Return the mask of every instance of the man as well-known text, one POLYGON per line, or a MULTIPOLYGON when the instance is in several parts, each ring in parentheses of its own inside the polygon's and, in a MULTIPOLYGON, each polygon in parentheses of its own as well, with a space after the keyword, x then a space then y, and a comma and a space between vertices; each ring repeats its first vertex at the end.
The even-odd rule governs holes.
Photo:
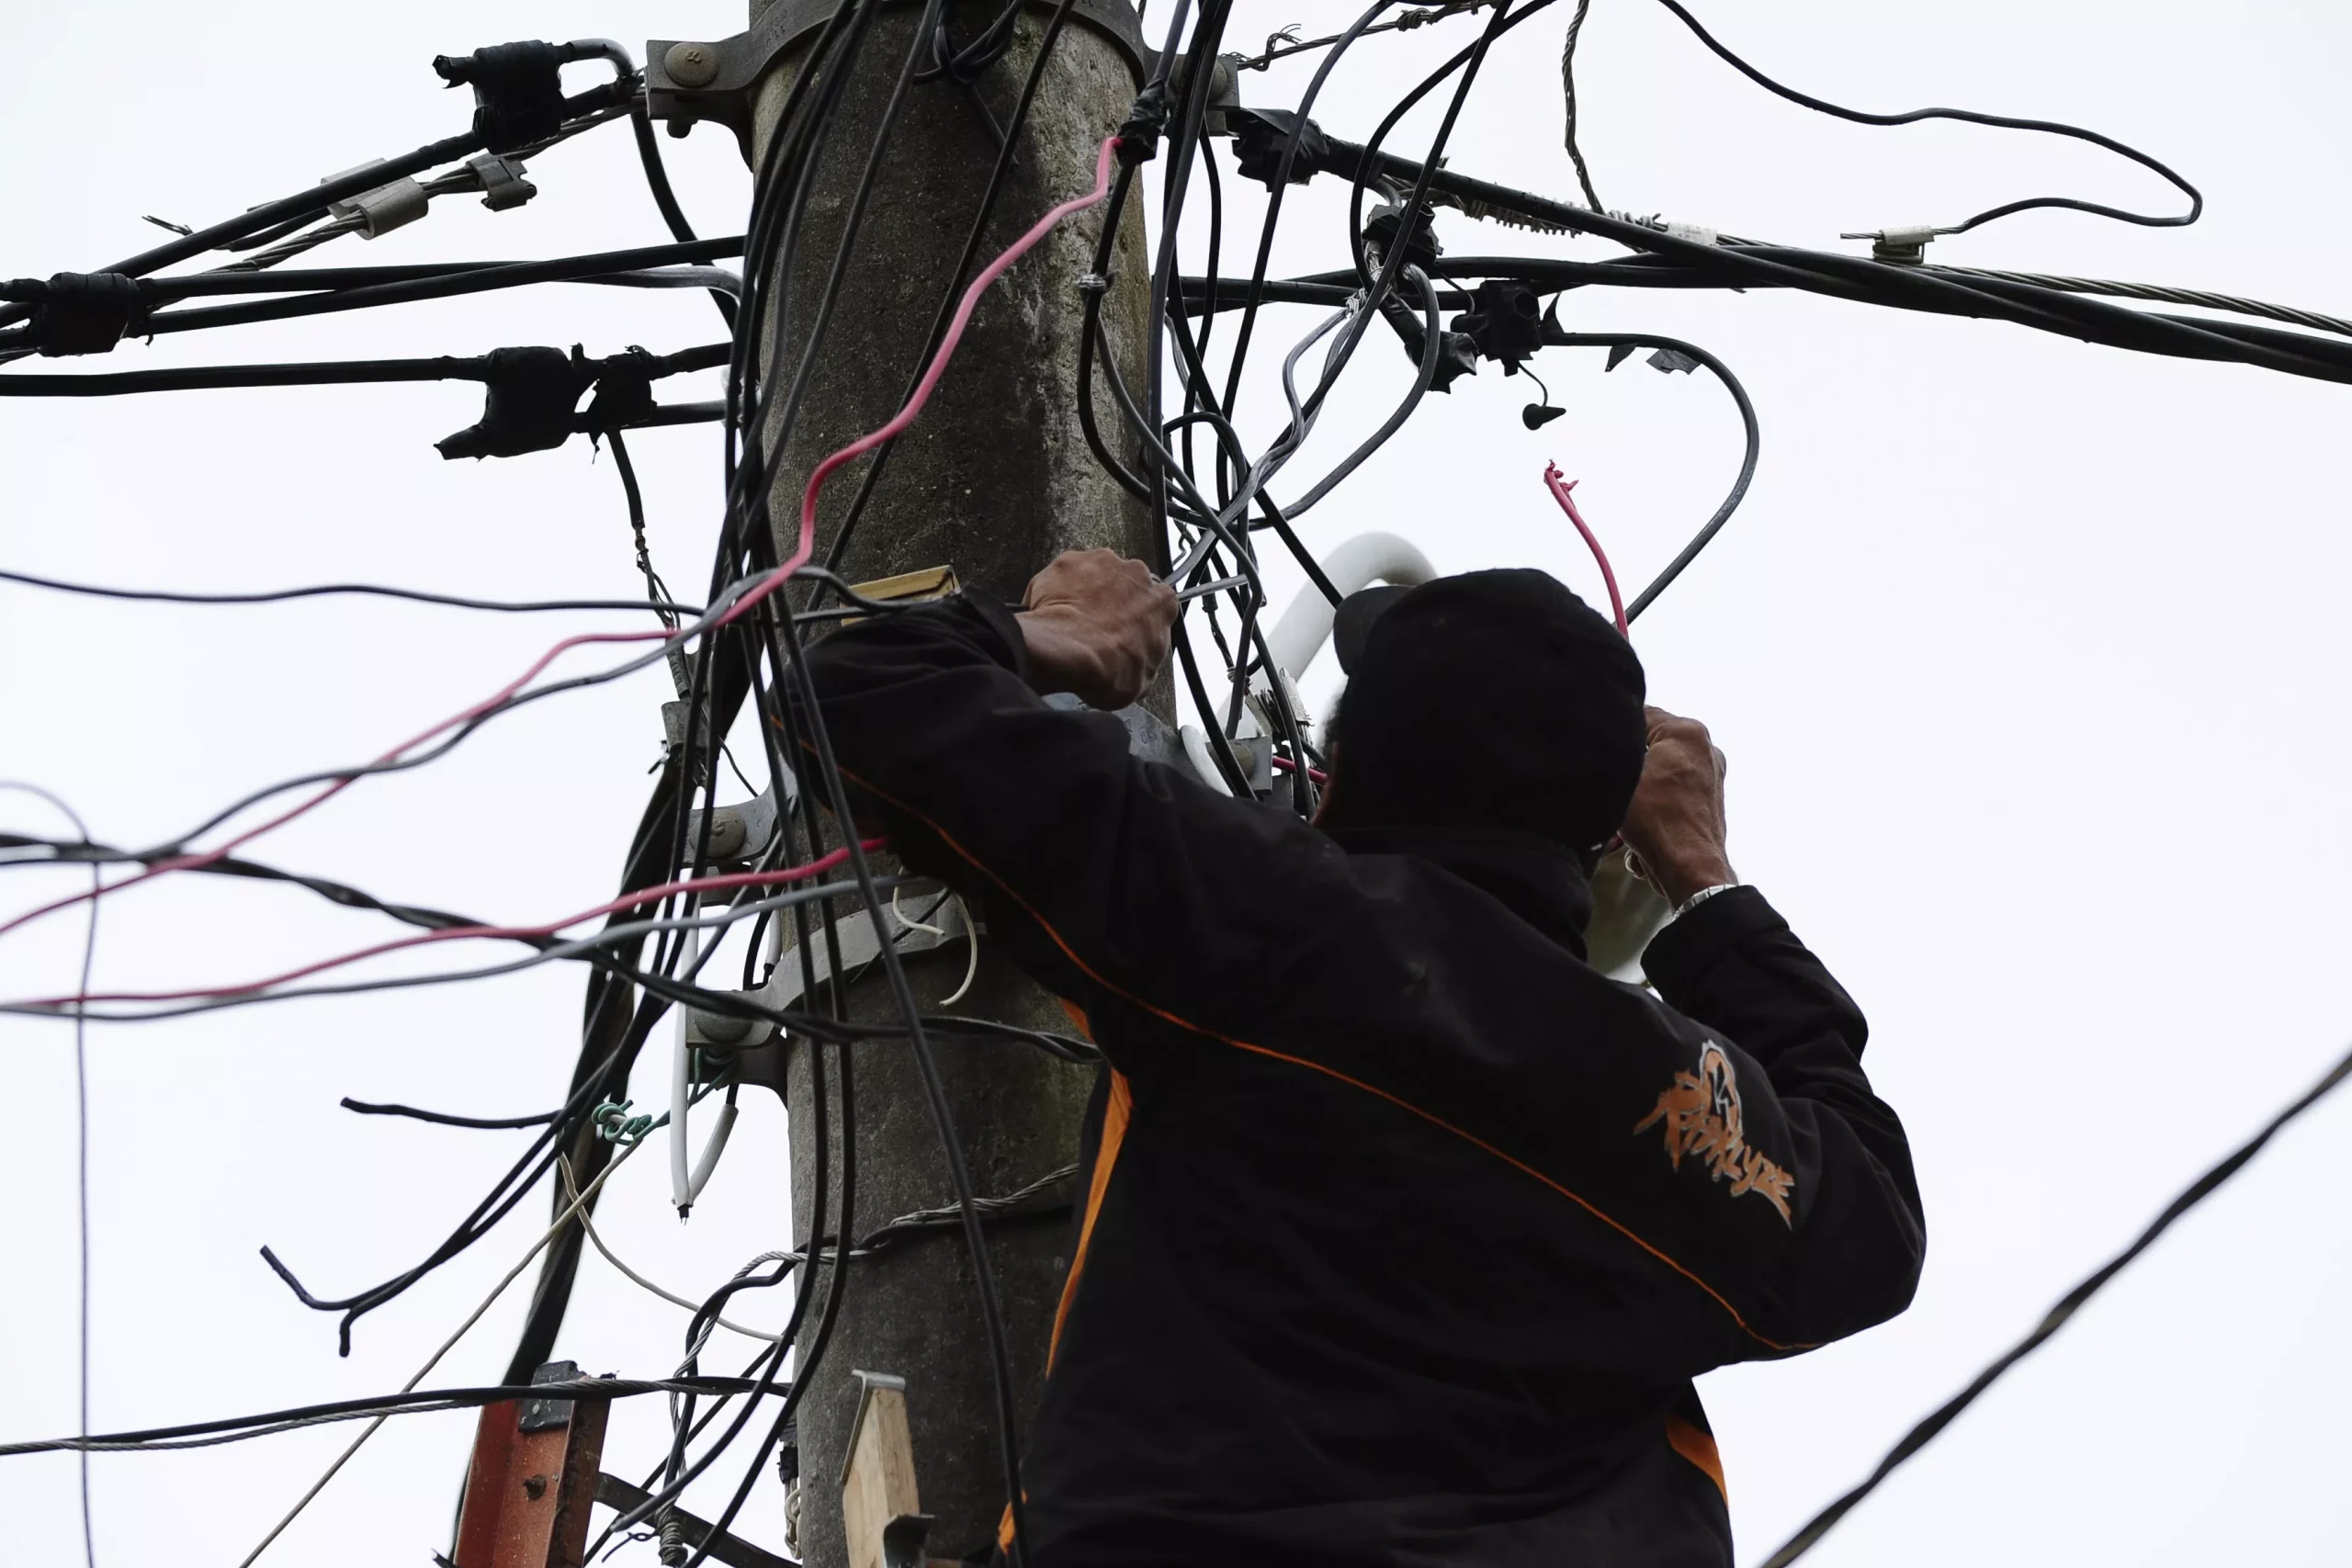
POLYGON ((1860 1070, 1865 1024, 1849 998, 1725 859, 1721 761, 1701 726, 1646 707, 1640 663, 1610 625, 1536 571, 1476 572, 1393 595, 1371 623, 1351 602, 1351 677, 1335 725, 1332 787, 1317 825, 1131 758, 1118 721, 1047 706, 1041 694, 1070 691, 1100 709, 1133 702, 1165 659, 1176 601, 1139 565, 1100 551, 1063 556, 1035 581, 1019 615, 973 597, 865 622, 818 644, 809 664, 840 763, 906 860, 985 902, 992 940, 1081 1012, 1115 1073, 1089 1145, 1093 1174, 1048 1382, 1025 1449, 1026 1554, 1033 1568, 1727 1565, 1732 1553, 1721 1470, 1690 1379, 1723 1363, 1789 1355, 1882 1322, 1908 1304, 1925 1242, 1905 1134, 1860 1070), (1645 955, 1657 995, 1603 978, 1582 961, 1592 865, 1619 830, 1678 914, 1645 955))

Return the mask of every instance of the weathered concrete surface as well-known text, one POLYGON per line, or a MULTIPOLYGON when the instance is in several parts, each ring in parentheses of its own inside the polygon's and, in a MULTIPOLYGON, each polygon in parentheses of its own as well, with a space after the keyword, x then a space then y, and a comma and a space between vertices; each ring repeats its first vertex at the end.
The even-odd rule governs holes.
MULTIPOLYGON (((901 439, 842 564, 851 581, 950 563, 967 584, 1016 602, 1028 578, 1062 548, 1104 546, 1146 558, 1147 514, 1096 468, 1077 423, 1075 395, 1082 276, 1100 231, 1099 209, 1065 223, 992 289, 919 423, 901 439)), ((944 1233, 853 1266, 840 1321, 799 1415, 803 1495, 797 1544, 815 1568, 842 1568, 843 1549, 837 1487, 857 1367, 905 1375, 922 1503, 937 1518, 930 1555, 956 1558, 988 1542, 1004 1501, 992 1386, 970 1265, 960 1235, 944 1233)), ((791 549, 806 476, 820 457, 889 418, 915 362, 986 186, 996 143, 967 94, 944 82, 911 88, 773 501, 781 552, 791 549)), ((937 1053, 978 1194, 1005 1193, 1073 1160, 1089 1074, 1019 1046, 940 1041, 937 1053)), ((1125 55, 1109 40, 1073 21, 1057 44, 995 217, 984 263, 1056 202, 1091 187, 1097 145, 1122 119, 1136 90, 1125 55)), ((856 1234, 953 1196, 941 1144, 907 1045, 886 1040, 850 1052, 856 1100, 856 1234)), ((786 363, 794 363, 919 8, 909 4, 879 18, 826 147, 789 282, 794 308, 786 363)), ((1046 1345, 1069 1258, 1069 1230, 1048 1224, 999 1231, 990 1242, 1024 1429, 1043 1378, 1046 1345)), ((1139 385, 1148 266, 1138 200, 1124 220, 1105 313, 1106 337, 1131 383, 1139 385)), ((1058 1004, 1012 971, 983 942, 978 982, 956 1011, 1037 1027, 1068 1029, 1058 1004)), ((1046 20, 1032 8, 1011 51, 978 85, 999 124, 1008 121, 1046 20)), ((962 980, 967 953, 959 946, 908 961, 917 997, 931 1009, 962 980)), ((814 1118, 794 1116, 795 1235, 810 1235, 814 1118)), ((854 464, 829 484, 819 539, 820 558, 863 473, 854 464)), ((896 1016, 878 969, 852 989, 854 1015, 876 1020, 896 1016)), ((754 146, 763 146, 788 86, 789 63, 763 88, 754 146)), ((955 37, 967 40, 996 11, 987 4, 950 6, 955 37)), ((810 1105, 808 1049, 796 1046, 790 1074, 793 1109, 810 1105)))

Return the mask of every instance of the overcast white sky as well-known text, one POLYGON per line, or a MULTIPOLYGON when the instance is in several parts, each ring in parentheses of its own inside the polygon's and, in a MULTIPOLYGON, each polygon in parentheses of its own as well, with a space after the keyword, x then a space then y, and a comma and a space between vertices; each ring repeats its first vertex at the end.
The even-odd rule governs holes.
MULTIPOLYGON (((1782 295, 1590 294, 1565 302, 1570 326, 1651 328, 1706 343, 1746 378, 1766 428, 1756 489, 1724 536, 1636 631, 1658 700, 1708 719, 1733 759, 1734 852, 1871 1013, 1872 1077, 1911 1127, 1933 1238, 1919 1303, 1899 1322, 1802 1360, 1708 1378, 1745 1562, 1755 1561, 2344 1047, 2352 837, 2345 829, 2343 389, 2258 370, 2132 355, 2014 329, 1782 295)), ((574 1052, 580 975, 552 968, 494 983, 92 1031, 97 1425, 183 1421, 396 1388, 539 1232, 544 1201, 359 1328, 349 1359, 258 1260, 266 1242, 325 1293, 370 1285, 424 1253, 514 1154, 519 1137, 348 1116, 342 1094, 502 1115, 553 1105, 574 1052)), ((2352 1260, 2339 1202, 2352 1097, 2300 1124, 1830 1539, 1823 1564, 2335 1560, 2349 1371, 2335 1349, 2352 1260)), ((429 443, 477 417, 479 389, 456 383, 0 404, 0 562, 89 581, 234 590, 354 578, 511 598, 637 592, 617 479, 584 442, 514 461, 445 464, 429 443)), ((1948 262, 2176 283, 2343 311, 2348 13, 2319 4, 1786 3, 1705 9, 1727 42, 1800 87, 1877 110, 1938 103, 2072 119, 2142 145, 2204 186, 2211 214, 2182 232, 2033 213, 1936 247, 1948 262)), ((199 224, 463 124, 428 61, 508 38, 722 34, 742 25, 737 6, 415 3, 369 11, 245 1, 224 8, 126 4, 23 27, 0 117, 0 275, 95 266, 154 241, 141 212, 199 224)), ((358 759, 479 696, 586 617, 504 618, 356 602, 236 610, 105 604, 0 586, 0 772, 58 790, 113 842, 162 840, 262 781, 358 759)), ((2074 143, 1951 126, 1873 130, 1814 117, 1754 91, 1645 0, 1599 0, 1584 38, 1585 141, 1607 203, 1800 244, 2055 191, 2148 209, 2174 199, 2151 175, 2074 143)), ((1713 505, 1739 457, 1729 401, 1712 384, 1554 350, 1539 367, 1568 416, 1532 435, 1517 420, 1531 384, 1485 372, 1437 400, 1305 526, 1318 549, 1375 526, 1408 534, 1446 570, 1527 562, 1597 586, 1538 479, 1556 457, 1629 581, 1644 581, 1713 505)), ((400 898, 538 919, 606 897, 660 745, 659 674, 517 712, 430 769, 364 784, 272 841, 266 857, 400 898)), ((72 1035, 20 1018, 1 1022, 10 1129, 0 1140, 0 1426, 10 1439, 73 1429, 72 1035)), ((555 287, 134 344, 72 369, 447 353, 537 343, 670 350, 715 339, 706 300, 555 287)), ((349 1438, 346 1427, 187 1453, 103 1456, 95 1466, 101 1560, 234 1565, 349 1438)), ((381 924, 288 891, 188 878, 108 902, 96 962, 101 987, 226 983, 375 939, 381 924)), ((336 242, 320 265, 560 254, 666 240, 617 127, 535 161, 537 201, 501 216, 459 198, 382 243, 336 242)), ((696 1296, 785 1235, 783 1118, 755 1101, 690 1229, 671 1219, 657 1157, 617 1176, 601 1212, 607 1236, 646 1273, 696 1296)), ((442 1542, 472 1416, 392 1422, 264 1561, 419 1565, 442 1542)), ((1555 59, 1568 6, 1525 26, 1483 79, 1451 152, 1454 168, 1567 196, 1555 59)), ((716 526, 718 440, 707 426, 639 437, 656 557, 681 588, 701 580, 716 526)), ((672 1364, 684 1317, 591 1258, 559 1351, 595 1369, 654 1374, 672 1364)), ((1319 118, 1354 138, 1470 24, 1369 42, 1336 76, 1319 118)), ((0 1461, 12 1562, 79 1558, 70 1459, 0 1461)), ((1382 416, 1408 367, 1375 334, 1297 471, 1333 459, 1382 416)), ((748 181, 727 137, 664 143, 702 231, 736 231, 748 181)), ((63 919, 0 943, 0 994, 65 989, 80 931, 63 919)), ((1276 268, 1317 271, 1344 258, 1339 190, 1294 192, 1276 268)), ((506 1359, 526 1290, 517 1286, 433 1378, 491 1382, 506 1359)), ((1450 217, 1440 230, 1453 254, 1610 254, 1450 217)), ((1339 24, 1345 6, 1250 3, 1233 38, 1339 24)), ((651 1463, 664 1424, 650 1401, 617 1416, 611 1469, 651 1463)), ((17 871, 6 908, 71 890, 71 877, 17 871)), ((1303 71, 1247 78, 1246 101, 1290 102, 1303 71)), ((59 829, 36 801, 6 796, 0 825, 59 829)), ((1278 397, 1261 378, 1244 410, 1262 440, 1278 397)), ((744 1529, 781 1540, 772 1482, 744 1529)))

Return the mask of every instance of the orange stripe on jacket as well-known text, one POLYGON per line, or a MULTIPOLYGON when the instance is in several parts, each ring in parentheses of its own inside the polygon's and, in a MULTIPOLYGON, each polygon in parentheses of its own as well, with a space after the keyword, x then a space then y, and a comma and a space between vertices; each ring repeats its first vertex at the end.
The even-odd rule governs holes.
POLYGON ((1712 1480, 1728 1506, 1728 1494, 1718 1447, 1713 1436, 1680 1416, 1669 1414, 1666 1421, 1666 1434, 1668 1444, 1679 1455, 1699 1469, 1712 1480))
MULTIPOLYGON (((1132 1105, 1131 1086, 1124 1074, 1113 1071, 1095 1162, 1085 1203, 1080 1231, 1061 1293, 1049 1342, 1047 1370, 1050 1373, 1065 1321, 1075 1296, 1098 1215, 1130 1118, 1132 1105)), ((1091 1041, 1091 1026, 1084 1011, 1068 998, 1060 998, 1062 1007, 1080 1035, 1091 1041)), ((1001 1518, 998 1533, 999 1548, 1009 1551, 1014 1538, 1013 1513, 1008 1502, 1001 1518)))
POLYGON ((1061 1332, 1083 1272, 1090 1242, 1131 1114, 1132 1103, 1130 1083, 1124 1074, 1113 1072, 1102 1126, 1078 1241, 1059 1300, 1049 1342, 1047 1371, 1050 1375, 1061 1332))

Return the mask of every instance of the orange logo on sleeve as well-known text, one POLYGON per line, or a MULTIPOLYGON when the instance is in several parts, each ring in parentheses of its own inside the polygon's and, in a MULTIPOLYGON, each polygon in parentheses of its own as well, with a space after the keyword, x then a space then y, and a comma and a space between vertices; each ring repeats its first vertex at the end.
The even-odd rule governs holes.
POLYGON ((1732 1197, 1754 1191, 1770 1202, 1786 1224, 1792 1224, 1790 1201, 1794 1178, 1744 1140, 1742 1108, 1734 1065, 1719 1044, 1710 1040, 1702 1048, 1697 1073, 1678 1070, 1672 1086, 1661 1094, 1654 1110, 1632 1130, 1636 1135, 1663 1122, 1666 1151, 1672 1168, 1678 1170, 1686 1156, 1701 1159, 1715 1181, 1729 1181, 1732 1197))

